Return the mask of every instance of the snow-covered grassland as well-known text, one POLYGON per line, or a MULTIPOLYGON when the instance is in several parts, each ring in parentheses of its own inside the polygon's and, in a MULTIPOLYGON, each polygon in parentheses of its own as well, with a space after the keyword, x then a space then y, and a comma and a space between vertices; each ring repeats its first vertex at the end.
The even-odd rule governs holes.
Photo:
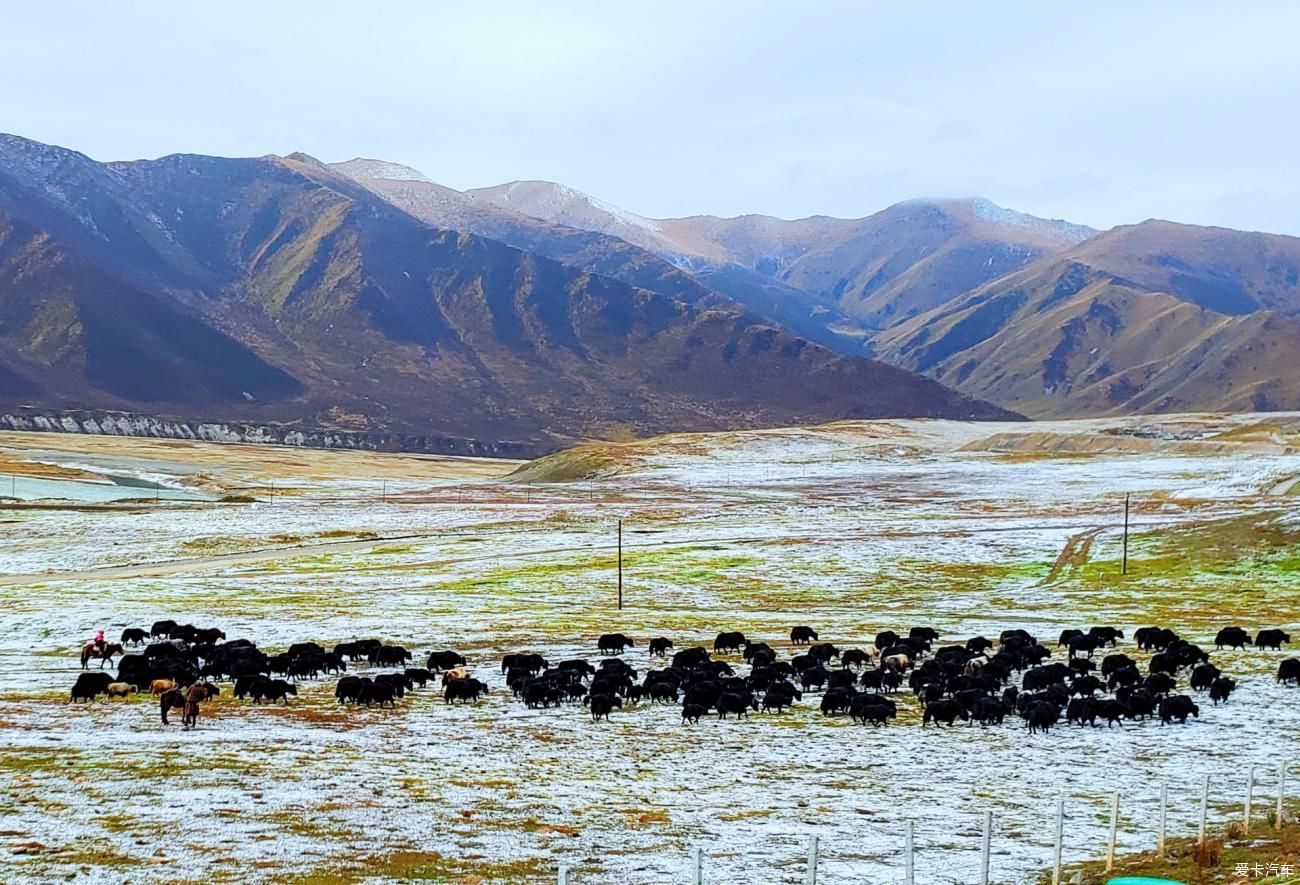
POLYGON ((878 629, 932 625, 950 642, 1021 626, 1053 645, 1062 627, 1167 625, 1204 644, 1220 626, 1300 628, 1300 535, 1291 488, 1300 471, 1294 415, 1021 425, 879 422, 794 430, 678 437, 563 456, 507 479, 515 464, 77 437, 0 435, 0 475, 9 469, 67 484, 92 473, 146 477, 196 493, 191 500, 108 502, 0 504, 0 881, 133 882, 551 881, 564 863, 577 883, 685 882, 690 849, 706 850, 706 881, 802 882, 807 837, 820 836, 823 882, 901 882, 903 821, 915 820, 919 883, 975 882, 982 812, 994 811, 994 881, 1032 882, 1050 859, 1056 799, 1067 799, 1066 859, 1096 855, 1104 842, 1111 791, 1121 791, 1120 850, 1152 845, 1160 783, 1169 784, 1171 834, 1194 829, 1201 775, 1212 775, 1212 816, 1239 814, 1248 766, 1258 763, 1260 804, 1273 789, 1278 761, 1297 756, 1300 691, 1272 680, 1283 651, 1216 652, 1214 661, 1242 684, 1234 698, 1181 728, 1150 722, 1027 735, 1018 719, 999 727, 921 728, 917 701, 900 693, 898 721, 878 730, 819 715, 816 692, 790 712, 682 726, 677 708, 636 704, 595 725, 581 706, 529 711, 503 688, 498 660, 511 650, 596 659, 596 636, 619 629, 638 640, 627 659, 644 670, 648 637, 670 636, 679 649, 734 628, 784 649, 791 625, 810 624, 841 648, 868 646, 878 629), (382 711, 337 706, 331 678, 305 683, 287 706, 257 707, 228 695, 205 705, 197 731, 161 726, 151 697, 64 705, 78 670, 77 649, 100 627, 115 635, 164 617, 217 627, 275 652, 295 641, 378 637, 424 654, 449 647, 465 654, 493 692, 479 705, 448 707, 430 687, 382 711), (1129 575, 1118 573, 1124 494, 1133 499, 1129 575), (617 520, 623 519, 625 609, 615 609, 617 520), (549 478, 558 462, 570 482, 527 482, 549 478))

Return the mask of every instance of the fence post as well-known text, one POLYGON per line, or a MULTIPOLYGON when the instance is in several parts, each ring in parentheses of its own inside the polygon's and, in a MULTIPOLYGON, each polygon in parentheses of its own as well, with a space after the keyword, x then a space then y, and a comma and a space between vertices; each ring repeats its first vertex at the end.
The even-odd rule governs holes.
POLYGON ((570 874, 568 866, 560 865, 558 873, 558 885, 570 885, 570 874))
POLYGON ((1279 777, 1276 804, 1275 825, 1275 829, 1281 829, 1283 822, 1283 804, 1287 766, 1287 762, 1284 760, 1279 765, 1279 777))
POLYGON ((1125 499, 1124 512, 1123 546, 1122 563, 1122 576, 1127 574, 1129 540, 1129 524, 1130 494, 1126 493, 1125 499))
POLYGON ((1111 811, 1106 864, 1106 873, 1113 872, 1114 866, 1119 806, 1119 791, 1114 791, 1112 798, 1111 811))
POLYGON ((806 885, 816 885, 817 881, 818 855, 818 837, 814 835, 809 838, 807 860, 806 885))
POLYGON ((1063 826, 1065 803, 1064 799, 1059 799, 1057 805, 1056 829, 1052 885, 1060 885, 1061 875, 1063 844, 1063 826))
POLYGON ((1207 773, 1203 778, 1202 794, 1200 808, 1200 816, 1198 836, 1198 845, 1204 845, 1206 841, 1206 821, 1208 801, 1209 785, 1209 776, 1207 773))
POLYGON ((692 881, 693 885, 703 885, 703 854, 702 849, 697 847, 693 850, 692 867, 692 881))
POLYGON ((1244 810, 1243 835, 1249 836, 1252 812, 1253 796, 1253 789, 1255 778, 1255 765, 1251 764, 1248 770, 1248 779, 1244 810))
POLYGON ((910 820, 906 820, 905 833, 904 859, 905 871, 905 885, 914 885, 914 821, 910 820))
POLYGON ((1167 783, 1162 783, 1160 797, 1159 824, 1159 828, 1157 844, 1157 857, 1163 858, 1165 855, 1166 826, 1167 820, 1167 783))
POLYGON ((984 816, 983 832, 981 854, 981 885, 989 885, 992 812, 986 810, 984 816))

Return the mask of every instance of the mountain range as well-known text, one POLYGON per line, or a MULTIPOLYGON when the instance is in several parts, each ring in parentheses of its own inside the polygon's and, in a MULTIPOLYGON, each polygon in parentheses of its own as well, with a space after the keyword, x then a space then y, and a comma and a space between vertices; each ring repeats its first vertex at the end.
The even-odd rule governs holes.
MULTIPOLYGON (((435 440, 513 441, 515 452, 546 451, 585 437, 684 429, 710 430, 888 415, 1000 418, 1012 414, 906 370, 828 349, 760 316, 660 258, 615 238, 541 222, 491 207, 475 214, 496 238, 469 224, 433 224, 347 174, 302 154, 241 160, 181 154, 148 161, 100 164, 77 152, 6 135, 0 144, 0 407, 11 409, 88 409, 404 435, 435 440), (527 249, 529 237, 545 241, 546 248, 527 249)), ((454 213, 463 198, 420 183, 422 196, 454 213)))
POLYGON ((363 159, 329 165, 302 154, 243 159, 177 155, 147 161, 99 163, 77 152, 12 136, 0 138, 0 409, 101 410, 447 440, 513 441, 518 451, 544 451, 586 437, 802 423, 852 417, 925 416, 981 419, 1191 410, 1300 408, 1300 382, 1291 370, 1300 341, 1300 239, 1155 221, 1104 231, 1007 210, 983 199, 912 200, 862 218, 645 218, 556 183, 528 181, 458 192, 398 163, 363 159))
MULTIPOLYGON (((1300 238, 1150 220, 1106 231, 1014 212, 980 198, 907 201, 860 219, 816 217, 789 221, 764 216, 652 219, 630 213, 562 185, 531 180, 454 193, 460 226, 500 225, 489 234, 522 242, 521 228, 544 223, 614 237, 644 249, 763 316, 843 354, 866 354, 923 373, 968 394, 1036 418, 1200 410, 1288 410, 1300 408, 1300 375, 1289 369, 1300 356, 1300 238)), ((445 211, 392 179, 419 174, 356 160, 339 168, 397 204, 437 224, 445 211)), ((534 226, 526 247, 546 251, 546 232, 534 226)), ((575 260, 558 249, 557 260, 575 260)))

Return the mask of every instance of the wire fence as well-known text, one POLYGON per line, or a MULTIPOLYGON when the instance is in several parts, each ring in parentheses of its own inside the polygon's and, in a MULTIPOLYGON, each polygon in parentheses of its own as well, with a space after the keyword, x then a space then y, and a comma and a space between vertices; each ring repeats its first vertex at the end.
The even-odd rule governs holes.
MULTIPOLYGON (((796 870, 797 880, 809 885, 856 883, 915 885, 917 881, 993 885, 1010 881, 994 860, 1010 855, 1022 858, 1044 853, 1044 862, 1027 879, 1037 881, 1049 873, 1052 885, 1083 881, 1077 869, 1068 880, 1066 856, 1104 863, 1104 874, 1115 873, 1122 860, 1117 853, 1121 834, 1127 836, 1125 849, 1162 860, 1170 855, 1169 823, 1172 810, 1185 820, 1190 806, 1196 826, 1192 847, 1210 849, 1196 852, 1197 867, 1213 868, 1219 864, 1215 843, 1227 835, 1245 841, 1294 825, 1287 793, 1290 760, 1271 765, 1251 765, 1244 782, 1232 783, 1232 778, 1202 776, 1198 790, 1174 797, 1177 805, 1172 807, 1170 785, 1161 783, 1157 802, 1123 796, 1118 790, 1105 797, 1063 796, 1042 815, 1041 839, 1027 840, 1021 833, 1001 831, 995 809, 984 810, 978 834, 954 862, 951 837, 945 839, 942 863, 930 866, 926 861, 942 853, 918 837, 917 820, 905 819, 897 823, 894 849, 876 850, 869 860, 841 844, 831 843, 815 833, 808 835, 802 852, 781 866, 796 870), (1071 821, 1088 822, 1100 816, 1107 822, 1103 840, 1072 838, 1071 821), (1210 826, 1221 828, 1217 835, 1210 826)), ((713 863, 708 846, 695 846, 681 859, 682 881, 703 885, 707 882, 735 881, 732 852, 721 852, 713 863)), ((1235 865, 1237 875, 1290 881, 1300 868, 1284 860, 1235 865)), ((580 885, 585 877, 571 865, 561 865, 558 869, 558 885, 580 885)), ((951 826, 934 828, 931 833, 952 832, 951 826)), ((1016 881, 1025 881, 1025 872, 1019 869, 1016 881)))

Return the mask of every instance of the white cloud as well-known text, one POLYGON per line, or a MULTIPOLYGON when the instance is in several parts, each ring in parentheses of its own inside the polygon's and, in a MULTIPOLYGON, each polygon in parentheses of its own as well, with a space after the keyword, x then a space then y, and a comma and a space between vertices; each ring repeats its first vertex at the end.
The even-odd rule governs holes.
POLYGON ((480 186, 516 178, 553 178, 645 215, 764 212, 788 217, 819 213, 859 216, 913 195, 982 195, 1018 209, 1103 226, 1158 216, 1300 234, 1298 165, 1300 72, 1290 42, 1300 28, 1300 5, 1287 2, 1224 4, 1177 2, 1067 4, 954 2, 771 4, 666 2, 653 3, 291 3, 18 5, 8 11, 0 42, 0 76, 6 84, 2 129, 79 148, 99 158, 127 158, 181 151, 250 155, 301 150, 328 160, 374 155, 413 166, 454 187, 480 186))

